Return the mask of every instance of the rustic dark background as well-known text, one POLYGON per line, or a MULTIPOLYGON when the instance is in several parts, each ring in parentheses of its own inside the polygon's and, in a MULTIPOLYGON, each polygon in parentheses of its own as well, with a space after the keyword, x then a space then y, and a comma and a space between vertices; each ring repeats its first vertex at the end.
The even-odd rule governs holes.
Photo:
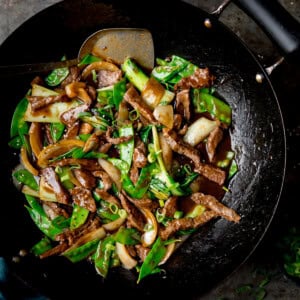
MULTIPOLYGON (((242 266, 206 295, 201 296, 203 300, 218 299, 300 299, 300 286, 298 281, 288 277, 283 268, 283 253, 279 246, 291 227, 300 227, 299 209, 300 205, 299 193, 300 175, 300 118, 299 114, 300 100, 300 72, 298 66, 284 62, 271 73, 271 79, 279 100, 282 111, 286 129, 287 145, 287 169, 284 187, 277 211, 272 223, 263 240, 249 259, 242 266)), ((266 67, 271 63, 276 61, 280 56, 277 49, 257 25, 231 2, 222 14, 220 20, 242 38, 266 67)), ((25 21, 38 12, 61 0, 0 0, 0 44, 18 27, 25 21)), ((184 0, 189 3, 210 12, 214 10, 222 0, 184 0)), ((300 0, 281 0, 280 2, 294 17, 300 21, 300 0)), ((44 298, 33 294, 31 299, 42 299, 44 298)), ((15 288, 21 289, 19 283, 15 288)), ((26 294, 28 299, 28 291, 26 294)))

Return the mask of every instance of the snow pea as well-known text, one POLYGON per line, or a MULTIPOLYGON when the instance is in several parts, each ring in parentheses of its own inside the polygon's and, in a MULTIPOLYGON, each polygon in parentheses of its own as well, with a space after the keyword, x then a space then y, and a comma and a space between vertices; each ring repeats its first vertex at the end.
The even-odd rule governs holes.
POLYGON ((19 129, 23 127, 25 122, 24 119, 24 115, 27 109, 28 103, 28 101, 26 97, 22 98, 16 107, 16 108, 13 115, 11 123, 10 132, 10 137, 12 138, 18 135, 19 135, 19 129))
MULTIPOLYGON (((53 70, 45 79, 46 84, 49 86, 57 86, 68 76, 70 72, 68 67, 64 67, 62 68, 58 68, 53 70)), ((62 59, 63 62, 66 58, 65 55, 62 59)))
POLYGON ((65 126, 63 123, 59 123, 59 122, 57 123, 50 123, 50 130, 51 136, 53 140, 54 143, 58 142, 61 138, 62 137, 64 132, 65 126))
POLYGON ((37 199, 34 197, 26 194, 25 197, 28 203, 33 210, 34 210, 39 214, 44 217, 48 217, 47 216, 43 208, 37 199))
POLYGON ((30 252, 34 254, 36 256, 38 256, 44 253, 52 248, 53 246, 50 239, 47 237, 43 237, 40 241, 33 246, 32 247, 30 250, 30 252))
POLYGON ((113 253, 114 255, 115 249, 115 241, 113 237, 114 236, 107 236, 105 239, 100 241, 97 248, 94 258, 95 267, 99 274, 105 278, 107 276, 109 269, 112 265, 113 253))
POLYGON ((102 59, 91 54, 86 54, 81 60, 78 65, 79 66, 81 66, 93 63, 94 62, 101 61, 102 59))
POLYGON ((28 186, 32 189, 36 191, 40 190, 39 189, 39 186, 34 177, 27 169, 19 169, 13 173, 13 175, 17 180, 19 182, 28 186))
POLYGON ((61 233, 62 231, 62 229, 54 226, 50 219, 41 214, 40 213, 38 210, 33 209, 28 206, 25 206, 31 217, 34 222, 39 229, 48 237, 53 240, 55 240, 56 235, 61 233))
MULTIPOLYGON (((124 171, 127 173, 128 173, 133 159, 134 145, 134 138, 132 138, 132 139, 119 145, 120 153, 120 159, 123 161, 127 162, 128 170, 124 171)), ((134 132, 133 125, 130 123, 128 123, 119 128, 119 136, 122 137, 134 136, 134 132)))
POLYGON ((140 233, 134 228, 130 228, 120 227, 118 231, 116 233, 114 239, 115 237, 115 241, 126 245, 135 245, 139 243, 140 243, 140 233))
POLYGON ((192 101, 195 108, 195 111, 201 113, 203 112, 207 112, 218 119, 222 122, 228 125, 232 124, 231 123, 231 117, 232 113, 231 108, 228 104, 216 97, 209 93, 203 92, 203 90, 201 89, 192 89, 192 101))
POLYGON ((113 103, 117 110, 119 109, 119 106, 121 102, 126 91, 126 82, 125 78, 123 79, 115 84, 114 83, 113 90, 113 95, 112 100, 113 98, 113 103))
POLYGON ((62 255, 69 259, 71 262, 75 263, 80 261, 86 258, 95 252, 99 243, 99 239, 95 239, 93 240, 88 242, 80 246, 70 250, 65 251, 62 255))
POLYGON ((153 274, 159 272, 160 270, 158 267, 159 262, 162 260, 165 255, 167 251, 166 247, 165 246, 165 242, 164 242, 158 237, 152 247, 145 259, 140 269, 138 278, 137 283, 139 283, 142 279, 151 274, 153 274))
POLYGON ((71 217, 70 225, 70 229, 72 230, 77 228, 84 224, 89 214, 89 210, 76 204, 74 204, 74 205, 71 217))

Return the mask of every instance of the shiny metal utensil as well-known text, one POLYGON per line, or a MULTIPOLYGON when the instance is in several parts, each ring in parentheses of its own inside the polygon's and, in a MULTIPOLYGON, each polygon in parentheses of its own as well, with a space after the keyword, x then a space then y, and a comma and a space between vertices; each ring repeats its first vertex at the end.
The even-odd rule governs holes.
POLYGON ((120 64, 124 61, 126 57, 132 57, 143 67, 147 69, 152 69, 154 65, 154 46, 151 32, 146 29, 140 28, 109 28, 97 31, 88 37, 83 43, 78 53, 78 57, 74 59, 56 62, 36 63, 30 64, 14 65, 0 66, 0 78, 8 77, 26 74, 44 72, 59 68, 67 67, 78 64, 83 57, 87 54, 92 54, 109 60, 118 64, 120 64))

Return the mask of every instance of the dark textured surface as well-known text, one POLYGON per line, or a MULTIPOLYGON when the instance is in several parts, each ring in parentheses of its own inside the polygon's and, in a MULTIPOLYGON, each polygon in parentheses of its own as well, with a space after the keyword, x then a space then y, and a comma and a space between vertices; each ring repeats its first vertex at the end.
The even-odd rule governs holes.
MULTIPOLYGON (((299 118, 296 110, 291 109, 285 100, 297 97, 297 70, 286 63, 272 75, 272 81, 282 107, 288 135, 288 169, 284 191, 279 211, 265 239, 248 262, 222 284, 219 285, 207 295, 202 295, 203 287, 209 288, 212 283, 232 271, 232 266, 240 264, 248 255, 262 235, 272 216, 277 203, 277 198, 280 193, 282 158, 282 127, 280 115, 272 89, 267 81, 260 85, 253 83, 256 72, 261 71, 250 55, 237 47, 231 48, 227 47, 228 52, 236 51, 230 55, 218 50, 218 44, 201 45, 205 39, 198 45, 179 46, 175 41, 170 45, 167 35, 160 31, 157 35, 158 53, 165 55, 174 45, 179 52, 194 57, 200 54, 199 63, 204 57, 218 75, 219 80, 225 79, 225 84, 220 85, 218 91, 226 98, 230 95, 229 101, 233 101, 236 114, 241 114, 235 125, 238 132, 233 133, 240 161, 243 161, 245 168, 242 172, 244 176, 236 178, 232 186, 239 186, 237 190, 233 189, 234 200, 228 199, 229 203, 244 212, 245 220, 240 227, 229 225, 221 221, 212 224, 209 229, 210 234, 202 233, 203 237, 202 242, 195 238, 190 241, 187 247, 182 248, 179 253, 170 264, 170 278, 178 276, 178 268, 186 263, 186 271, 178 283, 186 285, 193 284, 193 298, 198 299, 201 292, 201 298, 215 299, 224 295, 231 299, 243 296, 234 294, 234 288, 239 285, 254 282, 253 269, 266 268, 270 265, 269 270, 278 274, 268 286, 269 299, 297 299, 298 286, 286 278, 280 269, 280 258, 273 250, 276 239, 274 232, 279 235, 286 229, 281 224, 290 225, 297 220, 293 208, 297 208, 296 203, 292 203, 290 198, 299 180, 297 150, 299 150, 299 118), (192 255, 199 246, 201 252, 209 256, 196 261, 192 255), (201 267, 208 265, 208 273, 201 274, 201 267), (254 202, 239 201, 248 198, 254 202), (259 204, 253 199, 262 199, 259 204), (238 233, 239 239, 232 239, 238 233), (201 283, 197 291, 197 281, 201 283), (243 53, 244 62, 239 56, 243 53), (260 259, 267 254, 266 259, 260 259), (212 281, 208 277, 214 277, 212 281), (257 165, 253 165, 254 160, 257 165)), ((50 47, 42 55, 37 48, 32 52, 28 50, 19 55, 20 51, 16 48, 7 50, 7 57, 2 55, 1 62, 13 62, 16 58, 20 62, 29 62, 40 59, 45 59, 54 55, 60 56, 63 49, 73 54, 86 34, 85 30, 93 30, 99 16, 90 15, 87 23, 91 27, 87 29, 85 22, 76 16, 76 9, 63 14, 63 19, 56 11, 55 16, 59 18, 56 27, 62 20, 68 25, 61 29, 67 32, 55 41, 62 43, 55 51, 50 47), (78 24, 71 23, 72 18, 77 20, 78 24), (64 47, 66 35, 69 43, 64 47)), ((30 27, 31 37, 22 35, 28 31, 20 30, 8 43, 13 43, 14 38, 30 45, 36 40, 35 30, 40 33, 40 30, 30 27)), ((42 44, 46 43, 58 28, 52 26, 48 34, 46 26, 44 34, 38 41, 42 44)), ((188 32, 192 40, 196 40, 194 29, 200 22, 192 18, 188 32)), ((46 279, 53 279, 56 269, 50 274, 44 274, 45 278, 38 279, 44 285, 46 279)), ((50 267, 45 262, 36 266, 37 270, 50 267)), ((153 24, 153 32, 165 24, 161 23, 153 24)), ((169 28, 168 32, 178 32, 177 24, 169 28)), ((127 18, 119 18, 118 23, 127 24, 127 18)), ((10 248, 15 249, 13 245, 20 246, 21 241, 14 241, 10 248)), ((219 45, 226 44, 227 40, 224 34, 219 45)), ((26 228, 19 228, 19 234, 26 234, 26 228)), ((21 84, 18 92, 21 96, 24 90, 21 84)), ((108 17, 103 26, 111 25, 108 17)), ((83 7, 81 13, 87 13, 88 7, 83 7)), ((205 35, 206 30, 202 28, 197 31, 205 35)), ((69 273, 64 270, 59 278, 69 273)), ((22 269, 22 263, 17 267, 22 269)), ((132 284, 129 277, 128 284, 132 284)), ((151 295, 148 288, 147 294, 151 295)), ((20 220, 26 222, 25 218, 20 220)), ((26 262, 32 264, 37 262, 26 262)))

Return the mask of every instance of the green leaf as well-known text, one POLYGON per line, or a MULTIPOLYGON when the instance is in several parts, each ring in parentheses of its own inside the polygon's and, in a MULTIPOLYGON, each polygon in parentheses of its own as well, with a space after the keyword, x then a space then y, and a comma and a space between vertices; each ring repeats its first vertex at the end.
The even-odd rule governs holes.
POLYGON ((17 181, 28 186, 32 189, 36 191, 40 190, 39 189, 39 186, 34 177, 27 169, 19 169, 13 173, 14 178, 15 177, 17 181))
POLYGON ((152 247, 145 259, 140 269, 139 276, 137 282, 138 283, 144 278, 154 272, 157 272, 157 267, 159 263, 163 258, 165 255, 167 250, 165 246, 163 241, 158 237, 152 247))

